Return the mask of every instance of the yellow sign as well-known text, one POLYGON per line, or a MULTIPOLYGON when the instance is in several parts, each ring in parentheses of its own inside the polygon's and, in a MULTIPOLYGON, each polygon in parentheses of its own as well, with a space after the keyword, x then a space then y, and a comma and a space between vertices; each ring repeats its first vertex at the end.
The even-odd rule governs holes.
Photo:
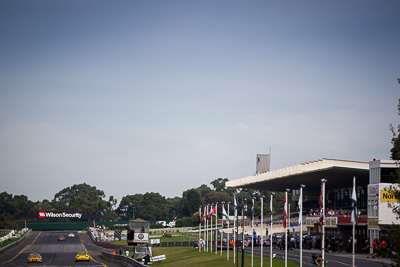
POLYGON ((381 202, 399 202, 399 200, 395 198, 395 193, 399 191, 389 190, 381 190, 381 202))
POLYGON ((368 218, 368 228, 378 228, 378 219, 376 218, 368 218))

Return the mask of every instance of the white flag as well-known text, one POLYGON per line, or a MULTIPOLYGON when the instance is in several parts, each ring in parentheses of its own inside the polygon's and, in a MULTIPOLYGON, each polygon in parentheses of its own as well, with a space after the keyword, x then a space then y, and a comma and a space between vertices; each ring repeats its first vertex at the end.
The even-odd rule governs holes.
POLYGON ((353 189, 351 198, 352 202, 352 207, 351 218, 351 222, 354 224, 358 223, 357 222, 357 202, 356 193, 355 184, 353 184, 353 189))
POLYGON ((225 219, 229 221, 228 215, 223 205, 222 217, 223 215, 222 219, 223 217, 227 218, 225 219))
POLYGON ((300 225, 302 221, 302 214, 300 213, 302 209, 302 193, 301 191, 298 202, 299 209, 299 213, 298 224, 300 225))

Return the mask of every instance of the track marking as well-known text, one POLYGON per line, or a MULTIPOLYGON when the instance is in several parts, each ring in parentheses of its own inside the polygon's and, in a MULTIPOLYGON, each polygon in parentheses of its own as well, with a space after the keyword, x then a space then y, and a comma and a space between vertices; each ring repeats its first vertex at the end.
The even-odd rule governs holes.
MULTIPOLYGON (((103 263, 98 261, 97 261, 90 255, 89 254, 89 258, 93 261, 102 265, 105 267, 106 267, 108 266, 103 263)), ((84 242, 82 239, 80 240, 82 245, 84 248, 86 253, 88 254, 88 252, 84 244, 84 242)))
POLYGON ((11 259, 9 261, 3 262, 3 264, 10 263, 12 261, 21 254, 28 248, 34 244, 39 236, 40 236, 41 232, 39 232, 39 233, 35 239, 34 239, 32 243, 27 246, 16 255, 11 259))

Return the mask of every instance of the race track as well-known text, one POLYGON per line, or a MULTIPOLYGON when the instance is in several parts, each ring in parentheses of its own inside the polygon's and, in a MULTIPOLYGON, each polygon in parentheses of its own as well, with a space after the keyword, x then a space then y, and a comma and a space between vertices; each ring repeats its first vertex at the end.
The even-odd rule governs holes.
POLYGON ((32 233, 19 244, 0 255, 0 265, 5 266, 86 266, 108 266, 113 267, 122 265, 115 264, 105 261, 101 256, 101 248, 94 246, 88 235, 84 234, 79 235, 78 232, 73 232, 76 236, 72 238, 68 237, 68 232, 52 231, 50 232, 36 232, 32 233), (43 259, 43 263, 27 263, 27 258, 30 253, 40 253, 43 259), (90 256, 90 262, 75 262, 75 255, 79 252, 85 252, 86 250, 90 256), (65 241, 57 241, 60 235, 65 236, 65 241))

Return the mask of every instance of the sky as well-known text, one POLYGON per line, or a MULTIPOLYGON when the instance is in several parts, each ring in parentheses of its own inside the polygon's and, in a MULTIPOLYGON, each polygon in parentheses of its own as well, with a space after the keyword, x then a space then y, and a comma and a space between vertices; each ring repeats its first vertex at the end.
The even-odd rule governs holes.
POLYGON ((114 1, 2 0, 0 7, 0 192, 26 196, 33 201, 52 200, 56 193, 75 184, 85 183, 104 191, 107 200, 111 195, 120 201, 123 196, 156 192, 166 197, 181 197, 183 191, 209 183, 218 178, 238 179, 254 174, 256 169, 256 154, 271 154, 271 170, 278 169, 324 158, 364 161, 390 158, 391 138, 390 123, 398 125, 397 105, 400 95, 400 19, 400 2, 396 0, 380 1, 361 0, 347 1, 224 1, 114 1))

